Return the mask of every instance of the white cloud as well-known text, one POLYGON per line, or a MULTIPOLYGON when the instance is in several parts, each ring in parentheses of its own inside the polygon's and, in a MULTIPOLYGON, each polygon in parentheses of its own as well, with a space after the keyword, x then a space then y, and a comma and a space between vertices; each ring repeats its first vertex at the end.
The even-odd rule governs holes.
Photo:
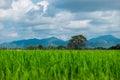
POLYGON ((5 5, 5 0, 0 0, 0 5, 1 7, 5 5))
POLYGON ((0 0, 0 8, 1 8, 5 9, 10 7, 11 6, 11 2, 13 1, 10 0, 0 0))
POLYGON ((63 40, 67 40, 69 38, 65 35, 62 35, 58 37, 63 40))
POLYGON ((1 31, 4 27, 4 25, 0 23, 0 29, 1 31))
POLYGON ((92 12, 88 14, 89 16, 90 17, 94 19, 99 20, 103 22, 104 21, 110 23, 117 23, 118 25, 120 18, 120 11, 94 11, 96 12, 92 12))
POLYGON ((14 0, 11 5, 11 8, 7 9, 0 9, 0 14, 1 12, 0 19, 1 20, 6 20, 21 21, 25 20, 30 17, 32 16, 28 16, 27 12, 28 14, 30 11, 34 11, 34 12, 42 8, 40 8, 40 5, 43 6, 43 12, 38 14, 41 15, 45 13, 47 9, 48 3, 47 1, 37 2, 40 4, 35 4, 30 0, 14 0))
POLYGON ((14 32, 10 33, 6 36, 11 37, 18 37, 18 33, 14 32))
POLYGON ((72 29, 81 28, 88 28, 90 25, 91 20, 80 20, 78 21, 70 21, 70 24, 68 24, 68 28, 74 28, 72 29))
MULTIPOLYGON (((4 9, 5 8, 0 8, 0 24, 1 22, 0 29, 0 36, 3 35, 2 38, 5 38, 6 40, 10 40, 6 37, 13 37, 13 39, 19 39, 32 38, 36 37, 37 38, 43 38, 48 37, 55 36, 62 39, 67 39, 73 35, 79 34, 83 34, 88 37, 92 37, 96 35, 107 34, 111 34, 119 36, 118 30, 119 32, 120 30, 120 11, 103 11, 85 12, 78 12, 72 13, 65 10, 58 10, 58 12, 57 12, 55 7, 55 11, 53 10, 47 10, 51 6, 50 2, 54 1, 52 0, 38 0, 41 2, 35 3, 34 3, 30 0, 13 0, 9 6, 11 5, 11 7, 4 9), (47 14, 49 15, 49 12, 56 14, 54 16, 48 16, 42 14, 47 14), (15 29, 10 29, 13 27, 15 29), (6 26, 3 26, 4 25, 6 26)), ((1 2, 0 4, 5 4, 6 6, 7 1, 8 0, 0 0, 1 2)))
MULTIPOLYGON (((85 18, 77 19, 76 20, 75 14, 73 14, 69 12, 61 12, 57 14, 56 15, 56 16, 51 18, 49 17, 42 17, 42 16, 38 18, 31 22, 36 22, 41 23, 43 20, 43 23, 46 22, 48 23, 38 25, 36 26, 32 26, 34 31, 32 31, 36 33, 36 37, 37 35, 38 37, 41 32, 42 30, 42 33, 46 34, 46 36, 49 35, 53 36, 56 35, 60 37, 58 38, 65 39, 69 39, 67 38, 73 35, 79 34, 83 34, 87 36, 88 38, 91 37, 98 35, 110 34, 114 34, 114 33, 118 34, 117 31, 120 31, 119 24, 119 15, 117 11, 116 12, 112 11, 108 13, 109 12, 103 12, 99 11, 101 12, 95 12, 85 13, 85 14, 81 16, 84 17, 85 18), (112 14, 112 18, 111 16, 112 14), (46 33, 47 31, 47 35, 46 33)), ((81 13, 79 14, 81 15, 81 13)))
POLYGON ((38 5, 43 6, 43 13, 46 13, 49 3, 46 1, 40 1, 42 2, 38 2, 37 5, 40 6, 38 5))
POLYGON ((12 10, 18 12, 26 13, 31 9, 32 9, 34 5, 33 4, 30 0, 16 0, 18 1, 13 1, 12 6, 12 10))

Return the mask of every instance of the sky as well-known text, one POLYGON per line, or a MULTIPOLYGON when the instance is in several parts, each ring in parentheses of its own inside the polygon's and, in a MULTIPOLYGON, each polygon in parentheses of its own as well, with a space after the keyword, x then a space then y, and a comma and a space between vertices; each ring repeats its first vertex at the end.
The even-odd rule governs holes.
POLYGON ((81 34, 88 38, 89 39, 97 36, 104 35, 112 35, 117 37, 120 38, 120 0, 0 0, 0 43, 13 41, 16 40, 29 39, 34 38, 43 39, 41 38, 56 37, 65 40, 69 39, 71 36, 81 34))

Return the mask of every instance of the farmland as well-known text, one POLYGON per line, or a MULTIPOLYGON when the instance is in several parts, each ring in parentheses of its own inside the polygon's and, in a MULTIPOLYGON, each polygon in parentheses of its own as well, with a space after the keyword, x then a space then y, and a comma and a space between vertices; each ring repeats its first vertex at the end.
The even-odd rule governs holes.
POLYGON ((120 78, 120 51, 110 50, 75 50, 34 50, 1 50, 0 53, 0 80, 119 80, 120 78))

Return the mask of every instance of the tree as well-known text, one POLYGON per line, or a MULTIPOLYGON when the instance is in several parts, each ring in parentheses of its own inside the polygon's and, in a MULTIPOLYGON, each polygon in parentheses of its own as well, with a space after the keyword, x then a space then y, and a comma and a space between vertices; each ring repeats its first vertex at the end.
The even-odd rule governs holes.
POLYGON ((120 44, 115 45, 117 46, 113 46, 108 49, 110 49, 119 50, 120 48, 120 44))
POLYGON ((57 46, 57 49, 61 50, 65 50, 66 48, 66 46, 57 46))
POLYGON ((43 49, 45 48, 41 45, 38 45, 37 48, 39 49, 43 49))
POLYGON ((75 36, 71 36, 73 37, 69 40, 68 44, 68 48, 73 49, 80 49, 83 45, 84 47, 87 40, 86 37, 85 37, 82 35, 77 35, 75 36))
POLYGON ((54 50, 58 48, 55 46, 48 46, 48 48, 46 48, 52 50, 50 49, 54 50))
POLYGON ((103 50, 106 50, 108 48, 99 47, 97 47, 93 49, 103 50))
POLYGON ((36 50, 38 48, 35 46, 29 46, 25 49, 30 50, 36 50))
POLYGON ((0 50, 6 50, 8 49, 4 47, 0 47, 0 50))

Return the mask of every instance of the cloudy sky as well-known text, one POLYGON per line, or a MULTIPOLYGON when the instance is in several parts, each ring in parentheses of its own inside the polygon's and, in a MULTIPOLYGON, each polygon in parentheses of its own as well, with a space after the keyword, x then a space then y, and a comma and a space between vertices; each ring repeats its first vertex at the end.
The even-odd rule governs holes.
POLYGON ((64 40, 69 39, 71 35, 81 34, 85 35, 88 39, 94 37, 101 35, 109 35, 107 34, 113 35, 120 38, 120 0, 0 0, 0 43, 3 42, 17 40, 33 38, 40 38, 38 39, 44 38, 53 37, 53 36, 64 40))

